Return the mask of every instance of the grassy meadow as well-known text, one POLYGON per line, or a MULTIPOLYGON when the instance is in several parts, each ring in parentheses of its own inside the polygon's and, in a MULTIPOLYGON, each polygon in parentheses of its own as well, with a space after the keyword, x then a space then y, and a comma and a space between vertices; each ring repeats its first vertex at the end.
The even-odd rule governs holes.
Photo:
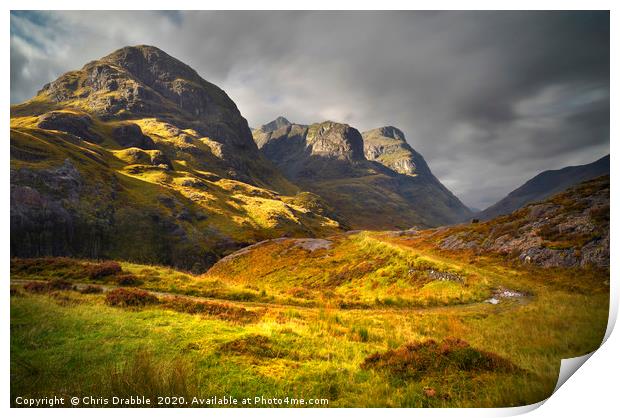
POLYGON ((440 252, 428 244, 392 234, 364 232, 333 237, 313 248, 304 240, 285 239, 269 241, 221 261, 205 275, 195 275, 158 266, 61 258, 13 259, 11 265, 11 397, 22 396, 179 396, 187 400, 217 396, 307 399, 326 399, 329 407, 497 407, 530 404, 549 397, 556 383, 561 359, 582 355, 597 348, 604 336, 608 314, 609 272, 591 269, 547 269, 518 264, 498 256, 478 256, 464 252, 440 252))

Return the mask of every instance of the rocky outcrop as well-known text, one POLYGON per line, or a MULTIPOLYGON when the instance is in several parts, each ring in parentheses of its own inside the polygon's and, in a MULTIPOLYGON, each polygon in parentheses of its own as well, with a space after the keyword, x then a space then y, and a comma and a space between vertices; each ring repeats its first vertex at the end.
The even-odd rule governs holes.
POLYGON ((356 164, 365 161, 363 153, 363 142, 360 134, 356 129, 344 124, 329 121, 308 126, 288 123, 276 120, 264 125, 253 133, 255 141, 265 156, 274 163, 290 178, 294 180, 303 180, 311 178, 330 178, 351 174, 356 164), (270 127, 276 130, 267 131, 270 127))
POLYGON ((140 127, 135 124, 130 123, 128 124, 123 124, 113 130, 112 135, 115 141, 124 147, 135 147, 147 150, 155 149, 155 144, 151 138, 143 134, 140 127))
POLYGON ((311 125, 308 129, 306 136, 306 141, 310 157, 314 156, 323 158, 341 160, 347 160, 353 162, 365 160, 363 148, 363 141, 360 133, 356 129, 344 124, 329 121, 318 124, 311 125))
POLYGON ((386 166, 399 173, 407 175, 416 175, 418 171, 418 164, 423 169, 428 167, 422 157, 413 150, 406 141, 405 136, 399 129, 391 126, 387 126, 367 131, 362 134, 364 141, 364 150, 366 158, 372 161, 376 161, 386 166))
POLYGON ((471 225, 466 229, 456 232, 441 232, 440 248, 448 250, 472 250, 476 252, 489 251, 507 255, 525 262, 547 267, 559 266, 564 267, 585 266, 609 267, 610 260, 609 209, 609 175, 582 183, 544 202, 529 205, 507 216, 499 217, 492 221, 471 225))
POLYGON ((21 169, 11 171, 11 191, 10 202, 11 224, 11 256, 74 255, 93 258, 98 257, 110 226, 110 211, 105 209, 110 205, 98 199, 99 191, 92 190, 70 159, 66 159, 59 167, 41 170, 21 169), (81 196, 85 193, 90 193, 91 200, 82 203, 81 196))
POLYGON ((93 130, 93 122, 91 117, 85 114, 80 114, 69 112, 52 111, 39 116, 37 124, 37 128, 60 131, 74 135, 80 139, 95 143, 98 143, 102 141, 102 137, 93 130))

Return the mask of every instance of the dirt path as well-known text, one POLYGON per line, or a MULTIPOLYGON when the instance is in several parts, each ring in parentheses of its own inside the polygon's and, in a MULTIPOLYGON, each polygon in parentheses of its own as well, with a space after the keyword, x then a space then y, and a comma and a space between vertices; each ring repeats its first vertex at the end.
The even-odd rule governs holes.
MULTIPOLYGON (((456 310, 460 310, 464 312, 476 309, 483 307, 489 309, 491 312, 504 311, 507 304, 492 305, 485 301, 462 304, 458 304, 443 306, 421 307, 401 307, 379 308, 346 308, 346 309, 335 307, 333 309, 355 312, 371 311, 376 314, 400 312, 401 313, 422 313, 445 312, 456 310)), ((319 306, 303 306, 278 303, 243 301, 238 301, 227 299, 199 296, 194 296, 176 293, 166 292, 142 288, 141 289, 159 297, 182 297, 201 302, 212 302, 223 303, 236 306, 259 308, 292 309, 307 311, 314 311, 326 308, 319 306)), ((89 286, 98 286, 105 292, 124 287, 112 285, 76 282, 72 282, 75 288, 79 290, 89 286)), ((510 299, 517 300, 519 304, 512 304, 508 305, 508 309, 513 309, 531 302, 531 297, 524 296, 510 299)), ((10 279, 11 285, 24 285, 31 282, 36 282, 45 283, 45 280, 36 280, 10 279)))

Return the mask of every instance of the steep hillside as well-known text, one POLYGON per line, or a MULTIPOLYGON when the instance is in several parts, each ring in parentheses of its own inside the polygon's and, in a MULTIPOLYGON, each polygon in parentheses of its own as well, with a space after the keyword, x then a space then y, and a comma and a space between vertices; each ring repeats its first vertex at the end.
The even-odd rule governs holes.
POLYGON ((345 219, 350 227, 358 229, 383 229, 406 228, 413 226, 433 226, 458 222, 471 214, 469 210, 434 177, 420 155, 420 175, 407 175, 396 172, 391 167, 367 159, 364 152, 364 140, 358 130, 347 125, 329 121, 308 126, 288 123, 283 117, 254 131, 254 139, 261 151, 290 179, 303 188, 319 195, 345 219))
POLYGON ((518 188, 513 191, 501 200, 488 208, 477 214, 476 217, 483 220, 491 219, 497 216, 507 214, 524 206, 529 203, 543 200, 552 195, 568 189, 568 188, 581 182, 587 180, 610 173, 610 157, 608 155, 592 163, 579 166, 572 166, 557 170, 551 170, 543 172, 534 177, 518 188))
POLYGON ((246 122, 225 92, 204 80, 191 68, 154 47, 139 46, 123 48, 101 59, 87 64, 80 70, 67 73, 47 85, 31 100, 11 108, 11 254, 17 256, 65 255, 94 258, 117 258, 172 265, 202 271, 222 255, 248 243, 284 235, 315 236, 339 230, 339 223, 317 212, 329 213, 329 208, 321 208, 321 200, 301 191, 282 176, 276 168, 258 151, 246 122))

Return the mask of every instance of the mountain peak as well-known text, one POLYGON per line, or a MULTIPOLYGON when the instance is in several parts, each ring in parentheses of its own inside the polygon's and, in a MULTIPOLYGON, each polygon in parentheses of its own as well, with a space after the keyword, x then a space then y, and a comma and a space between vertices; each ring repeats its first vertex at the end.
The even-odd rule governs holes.
POLYGON ((395 171, 402 174, 409 175, 430 174, 430 170, 427 165, 422 156, 415 151, 406 141, 404 133, 399 129, 393 126, 385 126, 367 131, 363 133, 365 155, 368 160, 377 161, 395 171))
POLYGON ((306 126, 296 124, 270 132, 265 132, 259 129, 253 131, 254 138, 262 153, 278 167, 287 177, 307 190, 324 198, 327 204, 349 222, 349 227, 378 229, 409 227, 413 225, 434 225, 459 221, 470 216, 470 211, 447 189, 434 177, 421 155, 417 154, 404 140, 404 136, 398 128, 386 126, 362 134, 352 126, 332 121, 325 121, 306 126), (374 147, 377 153, 375 161, 368 161, 373 152, 365 150, 368 145, 374 147))
POLYGON ((367 131, 362 134, 365 136, 380 136, 385 138, 389 138, 404 142, 406 141, 404 133, 399 129, 393 126, 384 126, 367 131))
POLYGON ((192 81, 202 84, 205 81, 191 67, 156 47, 147 45, 139 45, 137 46, 129 46, 121 48, 102 58, 86 65, 105 63, 109 63, 121 67, 135 77, 146 84, 149 85, 159 79, 167 80, 171 81, 177 79, 192 81))
POLYGON ((107 119, 117 117, 127 118, 132 115, 140 115, 167 114, 193 121, 210 122, 216 114, 221 116, 225 113, 232 118, 240 119, 241 115, 233 102, 223 90, 201 78, 199 74, 189 66, 156 47, 143 45, 121 48, 102 58, 88 63, 81 70, 68 72, 46 86, 38 93, 45 99, 90 112, 99 117, 107 119))
POLYGON ((272 132, 283 127, 292 125, 291 124, 291 122, 284 117, 279 115, 276 119, 266 124, 262 125, 259 129, 263 132, 272 132))

